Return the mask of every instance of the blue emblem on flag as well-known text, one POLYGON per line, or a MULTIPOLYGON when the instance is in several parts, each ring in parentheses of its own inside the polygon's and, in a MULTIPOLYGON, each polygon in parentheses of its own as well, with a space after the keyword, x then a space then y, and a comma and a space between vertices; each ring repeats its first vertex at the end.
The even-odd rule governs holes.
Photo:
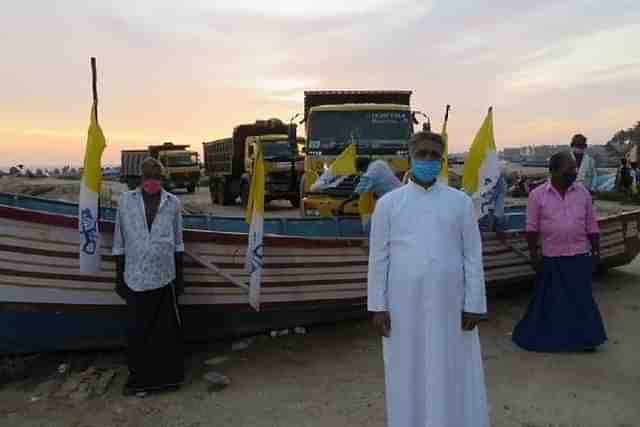
POLYGON ((252 249, 251 253, 250 270, 250 274, 257 270, 263 268, 263 244, 259 244, 254 248, 252 249))
POLYGON ((86 208, 81 210, 81 226, 80 231, 83 242, 81 250, 86 254, 91 255, 95 254, 97 247, 97 226, 96 219, 94 218, 90 209, 86 208))

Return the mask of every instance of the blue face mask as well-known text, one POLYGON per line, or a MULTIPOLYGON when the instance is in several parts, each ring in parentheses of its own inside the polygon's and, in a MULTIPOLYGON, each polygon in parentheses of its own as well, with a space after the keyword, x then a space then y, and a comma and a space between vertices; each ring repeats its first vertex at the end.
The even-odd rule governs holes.
POLYGON ((440 174, 442 165, 440 160, 420 160, 412 159, 412 173, 415 177, 417 179, 422 182, 427 183, 434 181, 440 174))

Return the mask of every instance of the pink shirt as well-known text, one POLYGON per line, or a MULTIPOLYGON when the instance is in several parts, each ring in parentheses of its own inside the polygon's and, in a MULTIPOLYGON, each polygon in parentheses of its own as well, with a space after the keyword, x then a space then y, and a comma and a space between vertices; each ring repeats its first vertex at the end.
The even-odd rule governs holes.
POLYGON ((588 253, 590 249, 590 244, 587 235, 600 232, 594 212, 590 194, 582 184, 574 183, 567 191, 564 198, 548 181, 535 189, 530 193, 528 201, 526 230, 532 232, 540 232, 543 256, 553 257, 562 256, 571 256, 588 253))

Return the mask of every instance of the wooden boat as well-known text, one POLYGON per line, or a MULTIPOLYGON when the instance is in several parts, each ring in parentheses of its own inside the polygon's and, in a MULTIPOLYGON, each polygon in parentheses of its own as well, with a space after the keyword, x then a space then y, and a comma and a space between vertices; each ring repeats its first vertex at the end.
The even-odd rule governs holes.
MULTIPOLYGON (((211 263, 244 284, 249 280, 243 269, 247 227, 242 218, 184 215, 187 254, 185 274, 186 290, 180 300, 187 341, 202 341, 233 335, 241 335, 282 328, 361 317, 366 314, 367 246, 358 219, 289 218, 265 220, 265 265, 263 275, 261 312, 256 312, 249 306, 247 291, 211 270, 211 263)), ((110 255, 113 209, 102 209, 102 272, 92 276, 80 274, 78 258, 77 204, 0 193, 0 353, 36 352, 69 349, 103 348, 124 343, 124 303, 113 291, 114 263, 110 255)), ((533 271, 529 265, 523 236, 524 212, 520 207, 507 211, 508 234, 503 242, 492 233, 483 233, 485 271, 489 290, 514 286, 533 281, 533 271)), ((607 268, 627 264, 640 252, 640 210, 602 219, 602 266, 607 268)))

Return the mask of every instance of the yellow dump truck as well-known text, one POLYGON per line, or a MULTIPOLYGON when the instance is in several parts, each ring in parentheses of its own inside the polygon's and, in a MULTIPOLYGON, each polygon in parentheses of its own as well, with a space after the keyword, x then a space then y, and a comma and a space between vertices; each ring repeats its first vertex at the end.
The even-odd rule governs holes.
MULTIPOLYGON (((413 132, 414 119, 410 107, 411 91, 306 91, 305 96, 305 104, 304 121, 306 125, 305 171, 300 188, 302 202, 301 211, 302 216, 336 216, 341 203, 351 195, 359 179, 357 175, 346 177, 338 185, 318 191, 311 191, 311 187, 316 179, 322 174, 342 151, 352 143, 357 144, 357 157, 367 157, 373 160, 382 159, 388 163, 400 179, 409 168, 407 143, 413 132)), ((341 215, 358 215, 357 202, 347 204, 341 215)))
POLYGON ((201 176, 201 168, 199 160, 199 156, 197 152, 189 150, 189 145, 176 145, 170 142, 167 142, 161 145, 152 145, 148 147, 150 156, 155 158, 161 162, 164 166, 163 185, 167 190, 171 190, 179 188, 186 188, 189 193, 193 193, 199 184, 201 176))
POLYGON ((170 142, 167 142, 161 145, 151 145, 145 150, 123 150, 121 153, 121 182, 126 182, 129 189, 134 189, 139 185, 141 177, 141 165, 145 158, 149 157, 153 157, 159 160, 164 166, 163 187, 168 190, 180 188, 186 188, 188 192, 193 193, 198 185, 201 177, 199 157, 198 153, 193 151, 188 150, 189 145, 176 145, 170 142))
POLYGON ((257 144, 262 147, 266 174, 265 191, 265 203, 278 199, 289 200, 294 207, 299 207, 299 179, 303 171, 302 159, 298 151, 298 142, 295 124, 287 125, 277 118, 268 120, 259 120, 252 124, 239 125, 234 129, 232 137, 203 143, 203 150, 205 158, 205 170, 208 175, 212 202, 223 205, 232 204, 239 196, 243 205, 247 203, 257 144))

